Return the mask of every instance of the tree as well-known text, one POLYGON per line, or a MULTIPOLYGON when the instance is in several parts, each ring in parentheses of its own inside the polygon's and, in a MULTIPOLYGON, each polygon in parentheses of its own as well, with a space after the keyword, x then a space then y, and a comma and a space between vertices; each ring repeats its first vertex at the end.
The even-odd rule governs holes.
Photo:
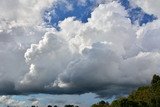
POLYGON ((124 98, 120 100, 120 107, 128 107, 128 99, 126 98, 124 98))
POLYGON ((148 85, 137 88, 137 90, 133 91, 128 97, 124 97, 123 99, 123 97, 115 100, 111 103, 111 105, 108 104, 103 101, 98 102, 100 103, 94 104, 93 103, 92 107, 160 107, 160 76, 156 75, 154 75, 152 80, 151 81, 151 85, 148 85))
POLYGON ((105 105, 106 104, 105 101, 103 101, 103 100, 99 102, 99 105, 105 105))
POLYGON ((120 107, 120 101, 119 100, 115 100, 111 103, 111 107, 120 107))
POLYGON ((156 107, 156 99, 154 98, 152 98, 149 103, 149 106, 152 107, 156 107))
POLYGON ((139 101, 138 103, 139 107, 149 107, 149 106, 146 102, 142 101, 139 101))
POLYGON ((53 107, 50 105, 48 105, 48 107, 53 107))
POLYGON ((109 103, 102 100, 103 101, 101 101, 96 104, 94 104, 90 107, 109 107, 109 103))
POLYGON ((160 76, 159 76, 155 74, 154 73, 151 83, 152 85, 158 82, 159 80, 160 82, 160 76))
POLYGON ((74 107, 74 105, 65 105, 65 107, 74 107))

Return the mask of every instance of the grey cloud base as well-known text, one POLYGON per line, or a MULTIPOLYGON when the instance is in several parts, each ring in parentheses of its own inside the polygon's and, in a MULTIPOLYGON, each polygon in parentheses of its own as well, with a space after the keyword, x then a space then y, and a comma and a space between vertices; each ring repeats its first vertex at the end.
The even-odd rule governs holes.
MULTIPOLYGON (((34 21, 27 18, 25 23, 23 17, 27 17, 27 14, 17 14, 17 17, 11 17, 7 13, 3 13, 3 18, 0 19, 0 72, 0 95, 7 95, 30 94, 36 93, 57 94, 81 94, 90 92, 95 93, 100 97, 108 97, 117 96, 128 93, 137 87, 149 83, 153 74, 159 74, 160 61, 159 42, 160 19, 141 27, 131 24, 130 20, 127 17, 127 13, 123 7, 118 3, 116 1, 100 5, 92 13, 91 18, 89 18, 87 23, 82 23, 73 17, 68 18, 58 24, 62 30, 58 31, 53 28, 48 28, 45 26, 38 23, 42 23, 40 11, 43 11, 48 4, 55 1, 49 0, 44 4, 44 0, 40 2, 34 2, 33 14, 36 13, 38 17, 34 21), (41 10, 36 10, 35 8, 39 8, 41 10)), ((23 11, 26 12, 33 8, 25 8, 21 7, 23 11)), ((22 2, 23 6, 30 5, 26 2, 22 2)), ((0 12, 4 9, 0 8, 0 12)), ((18 9, 16 6, 14 10, 18 9)))

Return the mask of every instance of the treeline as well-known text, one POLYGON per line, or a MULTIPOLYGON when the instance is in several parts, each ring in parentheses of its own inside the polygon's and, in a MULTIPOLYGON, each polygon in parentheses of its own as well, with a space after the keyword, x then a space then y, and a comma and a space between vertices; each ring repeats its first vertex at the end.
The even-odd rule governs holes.
MULTIPOLYGON (((66 107, 78 107, 80 106, 74 105, 69 105, 71 104, 63 106, 66 107)), ((53 105, 55 106, 50 105, 46 106, 49 107, 60 107, 56 105, 53 105)), ((34 105, 33 105, 30 107, 39 107, 34 105)), ((9 107, 18 107, 16 106, 6 106, 9 107)), ((29 107, 28 105, 27 107, 29 107)))
MULTIPOLYGON (((63 107, 78 107, 80 106, 74 105, 66 105, 63 107)), ((49 107, 59 107, 56 105, 52 106, 50 105, 46 106, 49 107)), ((37 106, 30 106, 33 107, 39 107, 37 106)))
POLYGON ((90 107, 160 107, 160 76, 156 75, 154 75, 152 79, 151 84, 147 86, 140 87, 136 90, 131 93, 128 97, 123 97, 116 100, 115 100, 110 104, 108 104, 110 103, 103 101, 98 102, 100 103, 94 104, 90 107))

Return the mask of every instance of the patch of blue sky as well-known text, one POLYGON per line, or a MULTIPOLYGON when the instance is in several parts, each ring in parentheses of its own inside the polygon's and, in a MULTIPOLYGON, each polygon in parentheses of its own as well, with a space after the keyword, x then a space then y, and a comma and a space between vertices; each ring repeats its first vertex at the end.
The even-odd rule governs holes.
POLYGON ((78 0, 66 0, 66 2, 60 2, 56 4, 56 7, 55 5, 51 8, 45 11, 45 16, 46 16, 48 17, 44 17, 44 19, 46 23, 55 27, 57 26, 59 21, 63 21, 66 18, 70 17, 74 17, 78 20, 79 20, 84 23, 88 21, 87 20, 90 16, 91 18, 91 13, 93 10, 97 5, 97 4, 96 0, 86 0, 85 2, 81 2, 78 0))
MULTIPOLYGON (((58 26, 59 21, 63 21, 66 18, 70 17, 74 17, 77 19, 75 20, 80 20, 81 22, 86 23, 89 17, 90 19, 91 15, 91 14, 95 7, 96 8, 99 4, 97 3, 103 3, 104 0, 98 0, 99 1, 101 2, 97 2, 97 0, 96 0, 83 0, 85 1, 84 3, 79 0, 67 0, 59 2, 52 7, 45 11, 44 18, 44 20, 47 24, 57 28, 58 26)), ((157 19, 154 15, 145 13, 140 7, 132 7, 132 6, 129 1, 130 0, 119 0, 119 1, 125 8, 128 12, 129 16, 128 16, 130 19, 132 24, 137 23, 141 26, 142 25, 157 19)))
POLYGON ((43 103, 50 104, 51 102, 51 104, 53 103, 58 105, 69 104, 77 104, 81 106, 82 107, 88 107, 95 103, 96 102, 97 102, 101 99, 97 98, 96 99, 96 95, 92 93, 85 93, 87 94, 77 95, 47 95, 49 96, 43 95, 39 95, 39 97, 43 103), (47 97, 44 97, 45 96, 47 97))
POLYGON ((30 96, 22 95, 14 95, 10 97, 12 98, 11 99, 15 100, 16 101, 22 102, 25 101, 27 105, 25 106, 30 106, 32 102, 30 100, 29 102, 30 96))
POLYGON ((152 14, 148 14, 143 11, 140 7, 133 7, 130 3, 129 1, 131 0, 120 0, 118 1, 122 4, 121 5, 125 7, 125 8, 128 12, 128 14, 132 24, 137 23, 141 26, 144 24, 148 23, 149 22, 153 22, 151 21, 158 19, 152 14))
MULTIPOLYGON (((30 106, 32 103, 33 102, 29 100, 32 99, 36 98, 41 104, 45 105, 45 106, 49 104, 54 105, 64 106, 66 104, 76 104, 81 106, 82 107, 88 107, 95 103, 96 102, 100 101, 101 100, 100 98, 96 98, 96 94, 90 93, 85 93, 87 94, 77 95, 59 95, 43 94, 34 94, 26 96, 12 96, 12 100, 13 99, 17 101, 25 101, 28 105, 26 106, 30 106)), ((111 98, 110 101, 112 100, 111 98)))

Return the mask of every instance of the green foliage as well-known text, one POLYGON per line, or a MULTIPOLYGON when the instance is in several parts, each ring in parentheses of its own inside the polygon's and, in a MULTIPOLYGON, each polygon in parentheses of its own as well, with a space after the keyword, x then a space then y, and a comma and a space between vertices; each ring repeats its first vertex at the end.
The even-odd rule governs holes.
POLYGON ((113 101, 111 105, 109 106, 112 107, 140 107, 138 106, 139 104, 140 103, 127 99, 129 98, 120 98, 120 99, 113 101))
POLYGON ((109 107, 109 103, 102 100, 103 101, 101 101, 96 104, 94 104, 90 107, 109 107))
POLYGON ((153 97, 151 90, 149 86, 144 86, 137 89, 138 90, 131 92, 133 93, 129 95, 128 98, 129 99, 135 101, 144 101, 149 102, 151 97, 152 95, 153 97))
POLYGON ((111 107, 120 107, 120 100, 115 100, 111 103, 111 107))
POLYGON ((121 100, 123 99, 118 99, 119 105, 120 106, 116 106, 112 105, 114 106, 111 105, 111 107, 160 107, 160 77, 158 75, 154 75, 152 81, 151 80, 151 85, 147 86, 144 86, 140 87, 136 90, 131 93, 128 97, 128 98, 121 100))
POLYGON ((160 76, 156 75, 154 75, 152 80, 151 81, 151 85, 139 87, 138 89, 134 91, 126 98, 120 98, 116 100, 114 100, 111 104, 110 106, 109 104, 106 106, 106 105, 104 106, 105 101, 102 101, 96 104, 92 105, 92 107, 155 107, 160 107, 160 76))
POLYGON ((152 81, 151 82, 152 85, 158 82, 159 80, 160 82, 160 76, 159 76, 155 74, 153 77, 152 81))

